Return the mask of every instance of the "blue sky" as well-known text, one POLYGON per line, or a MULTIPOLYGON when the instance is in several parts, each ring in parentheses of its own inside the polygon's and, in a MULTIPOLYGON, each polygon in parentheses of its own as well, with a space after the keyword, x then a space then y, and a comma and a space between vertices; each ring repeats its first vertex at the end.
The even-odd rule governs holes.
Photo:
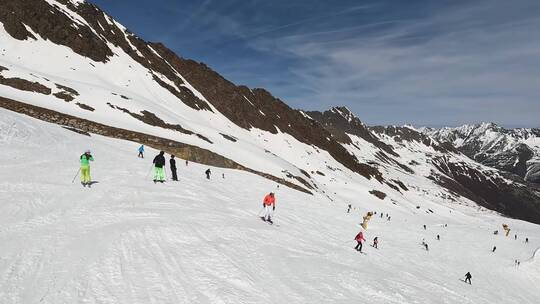
POLYGON ((346 105, 367 124, 405 124, 437 126, 489 121, 510 127, 540 127, 540 0, 415 1, 385 0, 361 1, 254 0, 250 1, 226 0, 175 1, 171 0, 91 0, 143 39, 162 42, 182 56, 204 62, 231 81, 253 87, 264 87, 293 107, 311 110, 323 110, 335 105, 346 105))

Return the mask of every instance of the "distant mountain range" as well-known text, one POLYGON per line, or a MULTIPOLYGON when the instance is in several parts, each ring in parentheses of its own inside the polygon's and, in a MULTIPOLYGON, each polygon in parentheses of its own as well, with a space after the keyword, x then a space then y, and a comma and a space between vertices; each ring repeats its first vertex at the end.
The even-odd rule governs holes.
POLYGON ((460 127, 435 129, 431 128, 423 128, 422 132, 436 139, 441 142, 449 142, 460 151, 471 158, 485 165, 515 174, 531 182, 540 183, 540 129, 529 129, 525 128, 507 129, 499 126, 493 123, 483 123, 472 125, 464 125, 460 127))

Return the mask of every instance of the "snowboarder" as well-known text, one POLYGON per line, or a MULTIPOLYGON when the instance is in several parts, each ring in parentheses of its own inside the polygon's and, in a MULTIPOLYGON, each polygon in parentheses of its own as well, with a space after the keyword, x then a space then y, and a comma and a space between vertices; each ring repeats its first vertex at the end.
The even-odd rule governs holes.
POLYGON ((170 168, 173 182, 174 181, 178 181, 177 174, 176 162, 175 157, 174 155, 171 155, 170 162, 170 168))
POLYGON ((164 171, 165 163, 164 151, 160 151, 160 153, 155 157, 153 161, 154 167, 154 183, 160 182, 163 183, 165 179, 164 171))
POLYGON ((492 252, 495 252, 496 250, 496 246, 494 246, 492 250, 492 252))
POLYGON ((144 145, 141 145, 138 149, 138 157, 140 158, 144 158, 144 145))
POLYGON ((80 172, 81 184, 85 187, 88 185, 89 188, 91 186, 91 182, 90 167, 89 162, 94 160, 90 150, 86 150, 85 153, 80 156, 80 172))
POLYGON ((437 240, 440 240, 440 236, 438 234, 437 236, 437 240))
POLYGON ((375 237, 373 240, 373 244, 372 246, 377 249, 378 249, 378 237, 375 237))
POLYGON ((273 192, 271 192, 265 196, 263 200, 263 208, 259 214, 259 215, 263 221, 266 221, 273 225, 273 222, 271 218, 273 213, 274 210, 275 212, 275 196, 273 192))
POLYGON ((362 242, 366 240, 365 239, 361 230, 356 236, 355 239, 357 242, 357 244, 354 249, 360 252, 362 252, 362 242))
POLYGON ((472 274, 471 276, 470 272, 467 272, 465 276, 465 280, 466 284, 467 282, 472 285, 471 282, 472 274))
POLYGON ((210 169, 207 169, 205 172, 207 179, 210 179, 211 171, 210 169))

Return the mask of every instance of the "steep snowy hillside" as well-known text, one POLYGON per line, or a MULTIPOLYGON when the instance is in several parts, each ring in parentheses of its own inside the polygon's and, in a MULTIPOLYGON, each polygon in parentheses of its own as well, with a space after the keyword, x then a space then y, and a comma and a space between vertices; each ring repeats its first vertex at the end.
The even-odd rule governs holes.
MULTIPOLYGON (((439 202, 427 195, 395 204, 342 186, 334 188, 351 199, 354 209, 347 215, 345 199, 331 203, 321 194, 310 195, 284 187, 254 174, 236 170, 213 168, 214 176, 210 181, 203 176, 207 167, 193 163, 179 168, 180 181, 154 185, 149 178, 150 158, 136 158, 137 143, 95 135, 88 136, 8 111, 0 110, 0 191, 0 297, 2 303, 336 303, 368 302, 375 303, 539 303, 537 284, 540 279, 540 242, 540 226, 517 220, 508 219, 482 209, 465 206, 466 200, 439 202), (90 190, 72 182, 80 151, 91 148, 95 158, 91 168, 95 183, 90 190), (369 244, 376 235, 379 239, 379 250, 365 244, 363 255, 352 249, 361 218, 368 211, 376 211, 365 233, 369 244), (276 191, 277 203, 274 227, 257 218, 263 194, 276 191), (512 229, 509 238, 502 235, 501 224, 507 224, 512 229), (461 281, 466 272, 472 272, 472 286, 461 281), (429 252, 420 245, 423 239, 429 246, 429 252)), ((149 149, 147 156, 158 152, 149 149)))
POLYGON ((473 159, 488 166, 516 174, 531 182, 540 183, 540 129, 527 129, 523 128, 513 129, 506 129, 490 122, 474 125, 466 125, 455 128, 445 128, 439 129, 425 128, 421 130, 425 133, 442 142, 450 142, 458 149, 473 159))

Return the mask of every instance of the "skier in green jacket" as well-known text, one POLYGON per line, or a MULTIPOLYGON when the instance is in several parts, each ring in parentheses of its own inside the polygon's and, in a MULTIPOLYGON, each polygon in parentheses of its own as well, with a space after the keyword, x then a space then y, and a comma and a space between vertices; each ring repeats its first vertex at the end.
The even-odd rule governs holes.
POLYGON ((80 162, 81 168, 80 166, 81 178, 81 183, 83 186, 87 186, 87 184, 89 188, 91 185, 90 167, 89 162, 94 160, 90 150, 86 150, 84 154, 82 154, 80 158, 80 162))

